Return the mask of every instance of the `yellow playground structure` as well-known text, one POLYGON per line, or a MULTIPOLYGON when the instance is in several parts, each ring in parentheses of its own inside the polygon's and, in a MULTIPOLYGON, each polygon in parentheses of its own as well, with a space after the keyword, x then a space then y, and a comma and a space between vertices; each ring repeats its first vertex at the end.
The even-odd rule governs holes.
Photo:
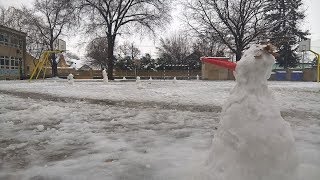
POLYGON ((34 69, 33 70, 29 80, 29 83, 33 78, 38 79, 41 72, 43 73, 43 80, 45 77, 47 68, 51 66, 51 62, 50 64, 51 59, 50 58, 52 54, 60 53, 64 52, 61 50, 56 50, 52 51, 44 51, 40 57, 34 69))
POLYGON ((316 51, 309 50, 311 53, 312 51, 313 55, 314 53, 317 59, 317 81, 319 84, 320 80, 320 54, 315 52, 316 51))

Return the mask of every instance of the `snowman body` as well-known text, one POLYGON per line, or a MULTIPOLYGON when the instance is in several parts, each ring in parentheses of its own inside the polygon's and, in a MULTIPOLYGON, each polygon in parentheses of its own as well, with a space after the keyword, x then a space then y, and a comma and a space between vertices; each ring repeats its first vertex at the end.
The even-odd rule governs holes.
POLYGON ((297 170, 298 164, 292 132, 289 124, 282 119, 279 108, 277 107, 272 94, 268 88, 267 81, 271 74, 271 68, 275 61, 274 57, 263 49, 267 46, 259 45, 252 45, 244 54, 242 59, 238 63, 234 73, 236 80, 236 85, 232 91, 230 97, 222 110, 220 126, 215 135, 212 144, 212 148, 207 163, 209 170, 210 177, 214 180, 293 180, 297 179, 297 170))
POLYGON ((74 84, 74 75, 70 73, 67 77, 68 83, 72 85, 74 84))
POLYGON ((108 83, 108 78, 106 70, 105 69, 102 71, 103 81, 104 83, 108 83))

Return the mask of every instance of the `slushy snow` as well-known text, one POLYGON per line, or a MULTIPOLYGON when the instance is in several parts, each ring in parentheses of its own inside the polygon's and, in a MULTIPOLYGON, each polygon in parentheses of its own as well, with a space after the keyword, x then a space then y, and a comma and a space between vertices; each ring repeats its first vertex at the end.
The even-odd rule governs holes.
MULTIPOLYGON (((188 81, 180 80, 177 84, 173 85, 172 81, 154 80, 150 82, 142 79, 143 89, 138 89, 135 81, 109 81, 108 85, 103 84, 100 80, 83 80, 75 79, 75 85, 71 86, 63 79, 51 79, 32 81, 0 81, 0 179, 9 180, 53 179, 62 180, 76 179, 113 180, 125 179, 130 180, 215 180, 203 172, 197 173, 205 169, 204 163, 208 158, 212 140, 219 129, 220 109, 230 95, 230 91, 235 85, 235 81, 188 81), (46 130, 40 131, 36 130, 38 125, 43 125, 46 130)), ((320 107, 319 84, 312 82, 288 82, 270 81, 269 86, 279 104, 283 118, 292 126, 300 164, 302 171, 300 180, 319 180, 320 174, 320 107)))
POLYGON ((42 125, 38 125, 37 128, 38 131, 43 131, 44 130, 44 126, 42 125))
POLYGON ((267 85, 267 80, 270 76, 272 66, 275 62, 275 58, 267 51, 270 46, 264 45, 252 45, 244 54, 242 59, 238 63, 234 73, 236 78, 236 84, 229 98, 223 108, 221 116, 220 126, 213 140, 212 147, 207 163, 207 167, 210 174, 213 179, 220 180, 292 180, 297 179, 298 163, 294 140, 290 125, 281 117, 280 111, 267 85))

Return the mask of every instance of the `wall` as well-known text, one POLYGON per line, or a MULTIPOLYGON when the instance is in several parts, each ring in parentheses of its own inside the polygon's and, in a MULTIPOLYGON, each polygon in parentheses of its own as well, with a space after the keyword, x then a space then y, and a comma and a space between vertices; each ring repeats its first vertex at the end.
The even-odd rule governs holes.
POLYGON ((24 64, 26 53, 26 34, 22 32, 17 31, 0 25, 0 79, 19 79, 23 77, 24 75, 24 64))
MULTIPOLYGON (((141 77, 142 78, 149 78, 149 77, 161 79, 171 79, 175 77, 178 79, 194 79, 198 74, 201 78, 201 71, 199 70, 160 70, 156 71, 150 70, 137 70, 136 75, 141 77)), ((117 69, 114 74, 115 77, 118 78, 126 77, 127 78, 135 78, 135 71, 133 70, 131 71, 127 70, 119 70, 117 69)))
POLYGON ((204 62, 202 64, 202 79, 205 80, 227 80, 234 79, 232 71, 229 70, 225 68, 222 68, 216 65, 204 62))

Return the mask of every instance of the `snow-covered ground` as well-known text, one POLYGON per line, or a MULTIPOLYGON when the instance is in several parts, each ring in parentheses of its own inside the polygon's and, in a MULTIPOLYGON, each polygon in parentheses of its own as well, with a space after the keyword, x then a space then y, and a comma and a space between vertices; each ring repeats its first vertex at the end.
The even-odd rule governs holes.
MULTIPOLYGON (((110 82, 106 84, 101 81, 75 81, 74 85, 68 84, 66 80, 48 80, 44 81, 0 81, 0 179, 48 179, 52 180, 73 179, 132 179, 137 180, 150 179, 206 179, 201 170, 202 164, 208 156, 208 152, 213 136, 218 125, 221 107, 228 97, 230 91, 236 82, 231 81, 179 81, 175 83, 171 81, 142 81, 139 86, 134 82, 110 82)), ((320 85, 316 83, 292 82, 270 82, 269 88, 273 91, 278 104, 283 116, 292 126, 301 163, 302 179, 309 180, 318 180, 320 176, 320 85)))

